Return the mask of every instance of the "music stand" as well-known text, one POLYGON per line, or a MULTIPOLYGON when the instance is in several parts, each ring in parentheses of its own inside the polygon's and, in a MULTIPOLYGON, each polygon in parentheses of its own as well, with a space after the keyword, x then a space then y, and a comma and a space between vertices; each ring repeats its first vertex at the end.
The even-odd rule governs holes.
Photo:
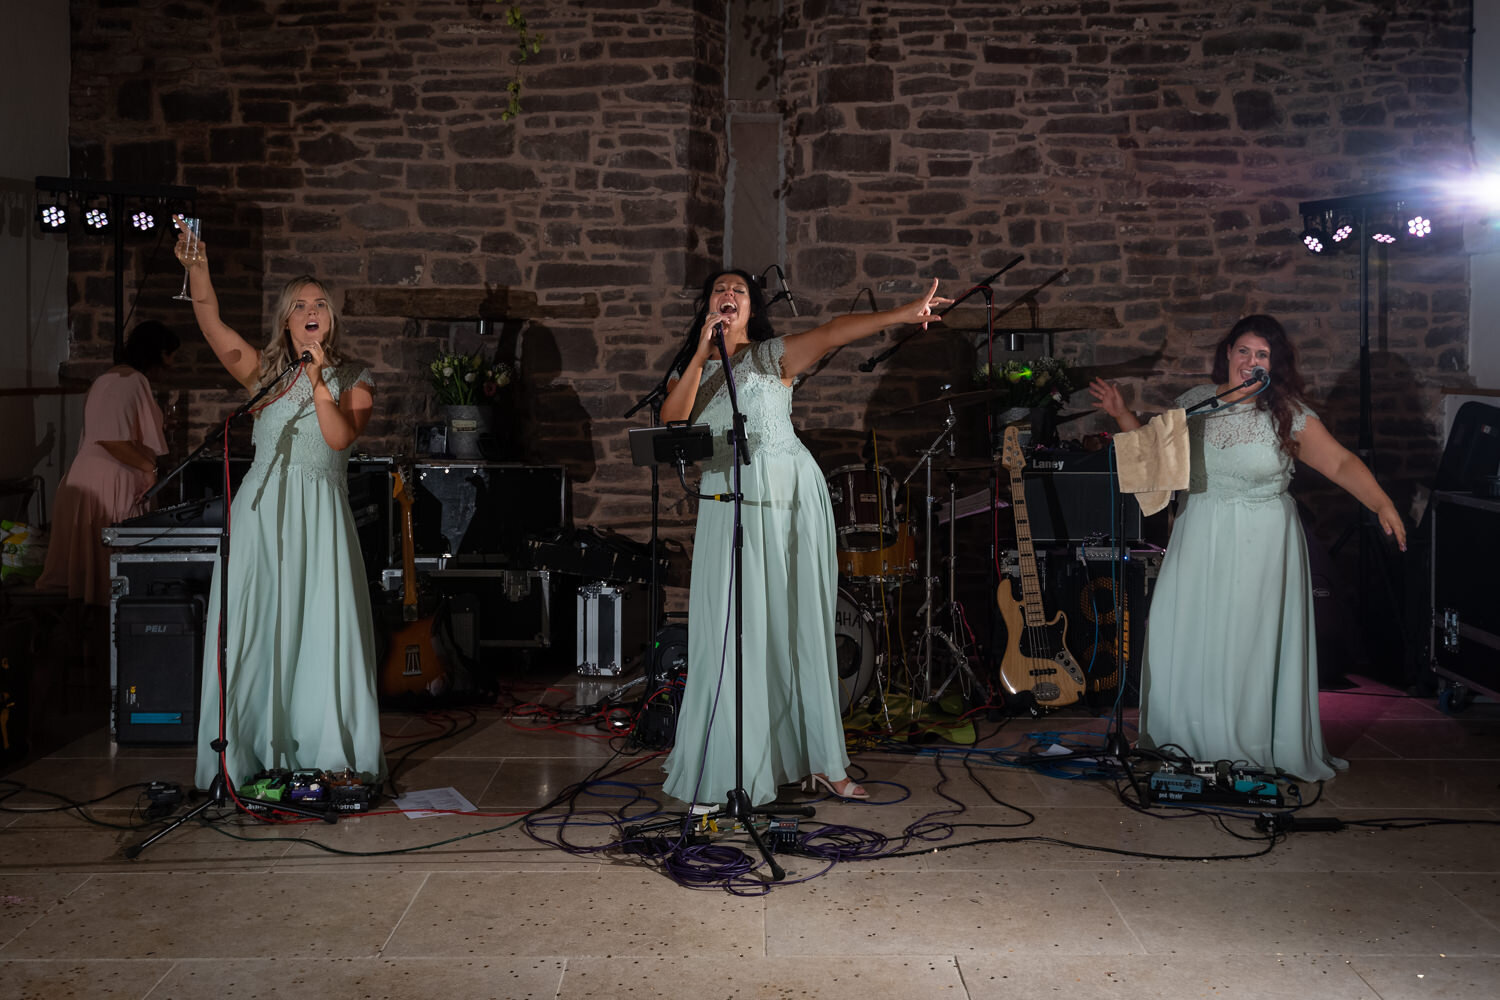
POLYGON ((712 456, 713 450, 712 430, 709 424, 690 425, 686 422, 670 422, 666 426, 629 429, 628 434, 632 458, 635 465, 671 464, 685 468, 686 464, 692 464, 712 456))

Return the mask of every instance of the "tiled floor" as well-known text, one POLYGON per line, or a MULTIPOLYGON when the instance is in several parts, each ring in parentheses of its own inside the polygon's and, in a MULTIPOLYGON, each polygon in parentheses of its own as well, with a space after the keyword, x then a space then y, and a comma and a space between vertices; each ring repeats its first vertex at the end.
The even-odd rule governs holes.
MULTIPOLYGON (((374 997, 758 997, 958 998, 1105 997, 1486 998, 1500 994, 1500 707, 1482 701, 1456 716, 1373 683, 1322 695, 1329 745, 1353 763, 1305 814, 1369 823, 1337 832, 1296 831, 1272 844, 1255 830, 1251 814, 1214 818, 1166 808, 1135 810, 1122 803, 1114 783, 997 764, 998 756, 935 743, 916 753, 862 751, 854 756, 878 804, 818 802, 803 829, 843 823, 846 861, 834 864, 781 853, 788 879, 767 893, 757 871, 731 891, 683 888, 642 857, 611 850, 613 811, 646 815, 661 769, 648 755, 614 758, 612 744, 594 727, 553 726, 481 709, 473 727, 418 748, 397 774, 407 789, 456 787, 481 813, 413 819, 390 811, 326 824, 267 826, 246 820, 184 825, 131 861, 122 850, 141 841, 138 788, 87 806, 91 824, 46 793, 87 801, 142 781, 190 782, 188 753, 113 747, 102 730, 7 776, 28 788, 5 799, 0 832, 0 996, 33 998, 374 997), (529 834, 519 814, 550 802, 576 780, 634 765, 576 802, 565 828, 559 806, 529 834), (904 829, 939 810, 948 824, 900 847, 904 829), (572 854, 546 842, 561 836, 580 849, 572 854)), ((1008 722, 983 745, 1028 749, 1042 732, 1095 741, 1104 721, 1076 712, 1008 722)), ((395 714, 385 719, 391 749, 439 734, 443 721, 395 714)), ((566 681, 531 696, 562 704, 566 681)), ((708 838, 719 849, 744 845, 738 834, 708 838)))

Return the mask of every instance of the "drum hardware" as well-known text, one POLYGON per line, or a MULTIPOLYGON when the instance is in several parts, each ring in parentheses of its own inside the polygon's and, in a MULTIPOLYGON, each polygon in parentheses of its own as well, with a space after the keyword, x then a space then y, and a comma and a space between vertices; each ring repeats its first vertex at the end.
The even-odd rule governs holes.
MULTIPOLYGON (((922 700, 930 702, 940 695, 957 676, 966 698, 978 681, 962 649, 958 648, 948 633, 934 627, 934 584, 932 543, 933 539, 936 501, 933 484, 934 455, 951 440, 957 420, 951 404, 942 429, 933 441, 921 454, 918 463, 901 483, 904 487, 925 465, 925 530, 923 572, 924 601, 920 612, 923 618, 923 628, 916 645, 921 674, 922 700), (940 645, 950 651, 956 650, 951 667, 940 685, 934 688, 934 671, 935 649, 940 645)), ((940 612, 950 616, 951 635, 963 635, 962 613, 956 601, 956 517, 948 520, 948 560, 947 599, 940 612)), ((956 483, 951 474, 948 478, 948 510, 956 510, 956 483)))

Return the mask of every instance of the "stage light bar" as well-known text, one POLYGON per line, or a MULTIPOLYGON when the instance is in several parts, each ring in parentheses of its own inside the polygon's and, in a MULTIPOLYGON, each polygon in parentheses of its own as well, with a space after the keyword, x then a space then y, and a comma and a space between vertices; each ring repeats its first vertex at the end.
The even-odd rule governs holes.
POLYGON ((140 233, 149 233, 156 227, 156 220, 154 215, 150 210, 142 209, 131 214, 131 227, 133 231, 140 233))
POLYGON ((1407 220, 1406 231, 1409 237, 1420 240, 1429 237, 1433 232, 1432 223, 1430 219, 1418 214, 1407 220))

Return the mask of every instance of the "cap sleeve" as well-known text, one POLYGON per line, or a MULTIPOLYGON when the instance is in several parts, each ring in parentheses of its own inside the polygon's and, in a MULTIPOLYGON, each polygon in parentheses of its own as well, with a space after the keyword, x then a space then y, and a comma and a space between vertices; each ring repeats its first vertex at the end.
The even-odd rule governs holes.
POLYGON ((1300 434, 1304 429, 1309 418, 1317 419, 1317 414, 1312 409, 1304 404, 1298 404, 1293 417, 1292 426, 1292 434, 1300 434))

